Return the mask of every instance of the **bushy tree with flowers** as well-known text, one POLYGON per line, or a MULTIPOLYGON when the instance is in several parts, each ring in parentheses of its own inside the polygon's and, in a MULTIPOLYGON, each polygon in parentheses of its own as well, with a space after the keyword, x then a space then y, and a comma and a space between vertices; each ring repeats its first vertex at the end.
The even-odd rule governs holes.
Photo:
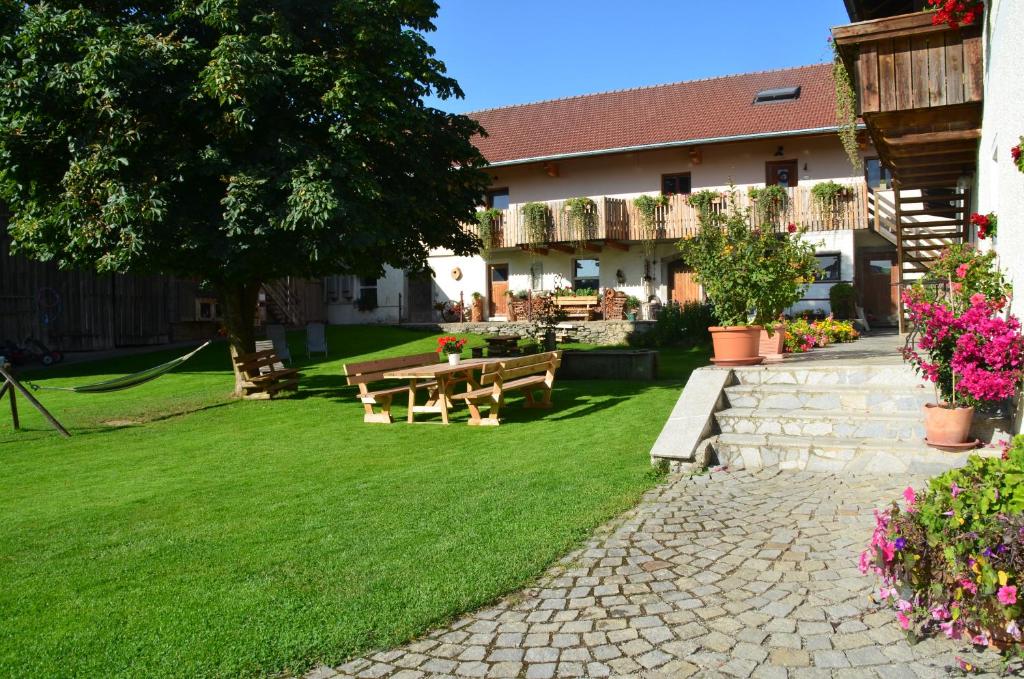
POLYGON ((1013 397, 1024 376, 1024 340, 1019 319, 1004 313, 1011 289, 994 265, 992 253, 983 254, 958 245, 944 253, 928 278, 904 293, 903 299, 916 334, 916 343, 904 349, 904 356, 922 376, 935 384, 939 402, 950 407, 963 407, 1001 401, 1013 397))

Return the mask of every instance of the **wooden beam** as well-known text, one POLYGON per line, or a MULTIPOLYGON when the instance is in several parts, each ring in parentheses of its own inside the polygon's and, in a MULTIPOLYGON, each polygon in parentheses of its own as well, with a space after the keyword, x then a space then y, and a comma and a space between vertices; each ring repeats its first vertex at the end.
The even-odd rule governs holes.
POLYGON ((604 243, 607 247, 625 252, 628 252, 630 249, 630 245, 621 241, 611 240, 606 239, 604 243))
POLYGON ((886 138, 886 142, 889 146, 898 148, 922 144, 943 144, 951 142, 974 141, 980 139, 981 133, 980 129, 966 129, 964 130, 956 130, 913 133, 891 138, 886 138))
POLYGON ((585 243, 581 245, 581 249, 592 252, 598 253, 602 252, 602 247, 594 243, 585 243))
POLYGON ((568 254, 572 254, 577 250, 573 247, 568 245, 558 243, 556 244, 549 244, 550 249, 568 254))
POLYGON ((539 247, 527 245, 520 245, 520 249, 524 251, 544 256, 548 255, 548 249, 543 247, 539 247))
POLYGON ((21 393, 31 405, 33 405, 53 427, 65 437, 70 437, 69 433, 53 415, 35 399, 29 391, 8 372, 9 365, 0 366, 0 377, 4 378, 5 384, 9 387, 8 392, 11 399, 11 404, 12 416, 15 423, 15 428, 19 428, 17 408, 15 401, 15 391, 21 393))

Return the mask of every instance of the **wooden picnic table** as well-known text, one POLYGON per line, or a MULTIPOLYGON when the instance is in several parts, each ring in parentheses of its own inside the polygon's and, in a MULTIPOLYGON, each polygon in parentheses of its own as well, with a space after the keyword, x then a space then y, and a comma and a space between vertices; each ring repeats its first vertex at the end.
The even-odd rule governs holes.
POLYGON ((514 354, 518 347, 518 342, 521 338, 519 335, 511 334, 509 335, 499 335, 485 336, 484 339, 488 346, 488 356, 510 356, 514 354))
POLYGON ((409 379, 407 422, 415 423, 415 413, 441 413, 442 424, 449 424, 448 413, 453 404, 451 400, 451 386, 460 377, 466 380, 469 391, 480 387, 474 376, 474 371, 482 370, 485 366, 501 362, 501 358, 472 358, 463 360, 457 365, 453 366, 446 362, 398 369, 384 373, 384 379, 409 379), (436 397, 429 399, 425 405, 416 405, 417 383, 421 381, 437 381, 436 397))

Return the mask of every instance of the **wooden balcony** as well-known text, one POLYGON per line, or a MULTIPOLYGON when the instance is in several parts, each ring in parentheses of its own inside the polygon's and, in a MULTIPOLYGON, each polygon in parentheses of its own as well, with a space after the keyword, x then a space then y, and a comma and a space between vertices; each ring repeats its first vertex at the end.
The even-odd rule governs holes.
POLYGON ((972 174, 975 167, 981 119, 983 91, 983 71, 981 29, 977 25, 953 29, 945 24, 933 25, 931 13, 918 12, 835 27, 832 32, 839 53, 853 79, 858 100, 858 108, 880 157, 903 188, 954 186, 961 175, 972 174))
MULTIPOLYGON (((501 211, 490 243, 484 243, 491 250, 515 248, 572 252, 577 249, 598 250, 604 245, 627 250, 631 243, 648 240, 670 242, 699 231, 699 213, 688 203, 685 195, 669 196, 669 205, 657 209, 653 234, 644 233, 639 213, 632 200, 605 196, 594 198, 597 214, 596 226, 590 234, 574 234, 568 223, 564 200, 547 201, 549 220, 546 238, 543 243, 531 243, 523 218, 520 204, 501 211)), ((780 231, 792 222, 811 231, 825 231, 869 228, 868 189, 864 182, 850 183, 852 191, 848 197, 837 198, 831 206, 819 206, 811 195, 811 184, 788 189, 789 198, 786 211, 769 227, 780 231)), ((753 208, 753 203, 744 188, 736 190, 735 197, 740 208, 753 208)), ((752 225, 768 228, 758 217, 755 210, 751 210, 752 225)), ((465 225, 466 230, 479 235, 479 226, 465 225)), ((715 209, 727 209, 724 198, 715 209)))

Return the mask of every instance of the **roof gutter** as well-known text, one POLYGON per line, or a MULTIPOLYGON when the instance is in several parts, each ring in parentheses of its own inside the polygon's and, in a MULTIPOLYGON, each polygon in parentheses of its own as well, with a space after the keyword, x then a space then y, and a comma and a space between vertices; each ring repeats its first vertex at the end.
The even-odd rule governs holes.
MULTIPOLYGON (((778 132, 759 133, 668 142, 624 147, 620 147, 578 152, 540 156, 489 163, 487 167, 499 167, 531 163, 631 152, 686 147, 707 144, 754 140, 838 132, 839 126, 822 127, 778 132)), ((858 129, 865 129, 865 125, 859 122, 858 129)))

